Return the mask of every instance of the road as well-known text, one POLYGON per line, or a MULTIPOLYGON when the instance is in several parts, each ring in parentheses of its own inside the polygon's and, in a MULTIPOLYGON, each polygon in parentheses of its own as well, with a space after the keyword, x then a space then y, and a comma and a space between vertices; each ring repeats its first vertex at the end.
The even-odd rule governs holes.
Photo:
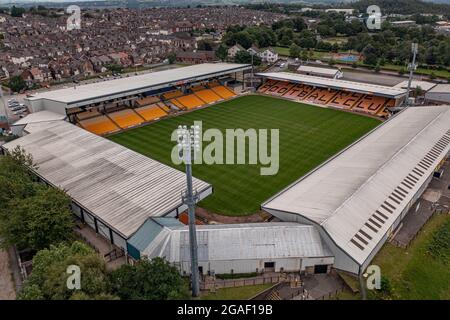
POLYGON ((0 300, 13 300, 16 298, 15 287, 9 264, 9 256, 7 250, 0 249, 0 300))

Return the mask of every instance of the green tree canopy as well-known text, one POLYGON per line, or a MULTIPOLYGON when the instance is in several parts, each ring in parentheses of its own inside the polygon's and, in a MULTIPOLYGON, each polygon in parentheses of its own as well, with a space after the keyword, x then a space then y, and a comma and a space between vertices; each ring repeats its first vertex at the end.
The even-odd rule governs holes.
POLYGON ((143 300, 162 300, 185 299, 189 296, 187 281, 184 280, 177 269, 164 259, 160 258, 155 258, 151 260, 146 259, 142 259, 136 266, 124 265, 112 272, 110 278, 113 293, 122 299, 143 300))
POLYGON ((105 262, 95 251, 85 244, 76 241, 71 244, 61 244, 39 251, 33 259, 33 269, 31 274, 26 280, 18 298, 24 300, 39 300, 43 299, 48 300, 87 299, 118 299, 109 293, 105 262), (67 279, 72 274, 67 272, 67 268, 72 265, 77 265, 80 269, 81 289, 69 289, 67 285, 67 279))
POLYGON ((17 147, 8 155, 0 158, 0 198, 2 205, 0 209, 0 236, 3 246, 15 245, 22 249, 26 248, 34 250, 42 249, 65 240, 70 236, 73 226, 72 214, 70 208, 70 199, 64 192, 33 181, 27 167, 35 167, 32 163, 32 157, 24 152, 23 148, 17 147))
POLYGON ((12 76, 9 80, 8 87, 14 92, 19 92, 27 87, 26 83, 21 76, 12 76))
MULTIPOLYGON (((252 55, 248 52, 244 50, 241 50, 237 52, 235 57, 234 60, 237 63, 243 63, 250 64, 252 61, 252 55)), ((253 58, 253 65, 259 65, 261 64, 261 60, 258 56, 254 55, 253 58)))

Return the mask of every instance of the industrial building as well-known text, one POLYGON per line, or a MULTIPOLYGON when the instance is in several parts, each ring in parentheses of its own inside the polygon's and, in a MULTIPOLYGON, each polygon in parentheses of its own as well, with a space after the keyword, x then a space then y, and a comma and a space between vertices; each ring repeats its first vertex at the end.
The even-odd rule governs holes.
MULTIPOLYGON (((142 226, 149 217, 176 216, 187 208, 182 202, 181 196, 186 187, 186 177, 184 173, 89 132, 65 121, 31 123, 25 127, 26 135, 1 146, 7 151, 20 146, 33 156, 33 160, 37 167, 33 172, 43 182, 66 191, 73 201, 72 206, 75 215, 116 246, 126 251, 128 239, 142 226)), ((199 193, 199 201, 212 193, 212 185, 195 178, 192 185, 199 193)))
MULTIPOLYGON (((316 228, 309 225, 302 225, 297 223, 276 222, 272 223, 257 223, 222 225, 197 225, 198 256, 200 273, 205 274, 215 274, 273 272, 287 272, 326 273, 333 264, 334 260, 333 254, 322 241, 316 228)), ((190 273, 189 229, 177 220, 165 218, 148 219, 146 223, 129 241, 129 253, 134 254, 140 253, 150 258, 157 257, 164 257, 176 266, 184 273, 190 273)))
POLYGON ((450 104, 450 84, 438 84, 431 89, 425 94, 425 98, 428 102, 440 104, 450 104))
POLYGON ((425 189, 432 178, 434 172, 449 154, 450 148, 450 106, 436 106, 434 107, 411 107, 398 114, 317 168, 262 204, 262 209, 285 221, 297 222, 316 226, 323 239, 335 256, 334 267, 359 275, 365 269, 382 246, 400 224, 405 215, 425 189))

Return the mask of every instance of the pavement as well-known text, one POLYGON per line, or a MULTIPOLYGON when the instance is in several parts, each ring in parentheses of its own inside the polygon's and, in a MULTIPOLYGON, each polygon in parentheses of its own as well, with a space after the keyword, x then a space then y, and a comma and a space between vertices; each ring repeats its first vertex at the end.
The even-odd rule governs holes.
POLYGON ((0 300, 15 300, 16 296, 15 286, 12 272, 10 266, 10 260, 9 256, 8 251, 4 249, 0 249, 0 300))

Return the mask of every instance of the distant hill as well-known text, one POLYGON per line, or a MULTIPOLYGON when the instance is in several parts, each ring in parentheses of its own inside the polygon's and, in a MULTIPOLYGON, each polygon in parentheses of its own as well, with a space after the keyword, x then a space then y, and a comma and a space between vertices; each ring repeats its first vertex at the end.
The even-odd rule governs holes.
POLYGON ((441 14, 445 15, 450 16, 450 0, 433 0, 433 2, 440 1, 444 3, 432 3, 428 0, 427 2, 418 0, 362 0, 355 2, 351 3, 350 6, 364 12, 369 5, 378 5, 381 9, 383 14, 388 14, 392 13, 401 14, 413 14, 420 13, 441 14))

